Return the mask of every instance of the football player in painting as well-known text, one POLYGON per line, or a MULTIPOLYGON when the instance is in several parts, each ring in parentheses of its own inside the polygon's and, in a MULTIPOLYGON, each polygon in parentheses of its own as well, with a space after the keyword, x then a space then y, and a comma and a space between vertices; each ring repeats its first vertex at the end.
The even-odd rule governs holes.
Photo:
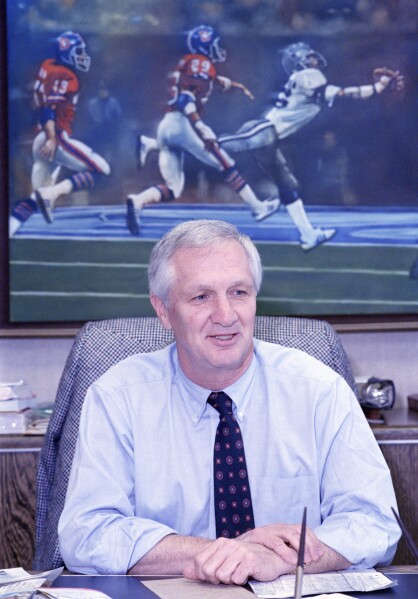
POLYGON ((69 194, 76 191, 93 189, 97 176, 110 175, 110 167, 106 160, 85 144, 71 136, 80 87, 77 71, 84 73, 89 72, 91 59, 86 50, 86 45, 82 37, 77 32, 67 31, 55 38, 55 58, 46 59, 41 65, 33 89, 34 104, 38 112, 39 130, 32 144, 33 163, 31 177, 33 192, 30 197, 17 203, 10 216, 9 233, 11 237, 21 225, 35 211, 40 210, 46 222, 51 223, 53 219, 53 209, 56 201, 60 196, 69 194), (74 173, 59 181, 61 166, 74 173))
POLYGON ((300 234, 300 244, 303 250, 310 250, 327 241, 336 233, 335 229, 313 228, 305 211, 303 202, 300 196, 298 181, 292 172, 280 147, 280 140, 287 138, 315 118, 325 106, 332 107, 337 100, 344 97, 364 100, 390 89, 401 91, 404 86, 403 76, 398 72, 385 68, 374 69, 374 83, 358 86, 342 87, 328 83, 323 71, 327 64, 325 58, 305 43, 297 42, 286 47, 282 56, 282 65, 289 77, 282 91, 277 95, 274 106, 268 110, 262 118, 246 122, 234 135, 220 135, 218 139, 221 149, 233 153, 269 147, 270 153, 266 162, 262 165, 263 169, 274 182, 279 190, 281 199, 300 234))
POLYGON ((136 194, 130 194, 127 199, 127 225, 132 234, 139 234, 138 214, 143 206, 150 203, 171 200, 179 197, 183 191, 185 180, 183 166, 184 152, 187 151, 200 161, 222 172, 226 182, 250 208, 256 221, 261 221, 275 212, 279 206, 278 198, 260 201, 237 169, 234 161, 225 150, 220 147, 215 133, 202 118, 203 109, 215 87, 223 91, 238 89, 252 99, 251 93, 245 86, 226 77, 217 74, 215 63, 225 62, 226 52, 219 46, 220 40, 216 32, 211 26, 201 25, 188 32, 187 41, 188 53, 182 57, 174 72, 170 74, 171 84, 171 96, 168 102, 166 112, 157 129, 157 145, 149 138, 143 138, 144 143, 148 141, 150 145, 148 149, 159 149, 159 169, 164 181, 136 194))

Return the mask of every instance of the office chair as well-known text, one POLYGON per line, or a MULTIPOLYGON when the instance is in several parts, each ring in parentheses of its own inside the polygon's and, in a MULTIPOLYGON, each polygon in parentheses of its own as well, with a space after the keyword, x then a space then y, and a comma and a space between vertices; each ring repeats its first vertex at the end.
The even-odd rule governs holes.
MULTIPOLYGON (((37 480, 36 535, 35 555, 33 569, 46 570, 64 565, 59 551, 57 531, 58 521, 64 504, 68 481, 78 433, 80 414, 87 388, 112 365, 134 353, 147 352, 161 349, 173 341, 172 332, 163 329, 156 317, 123 318, 86 323, 77 334, 62 374, 52 415, 41 452, 37 480)), ((305 318, 257 316, 255 326, 255 336, 262 340, 300 349, 312 355, 332 368, 345 378, 355 392, 355 384, 349 360, 334 329, 326 322, 305 318)))

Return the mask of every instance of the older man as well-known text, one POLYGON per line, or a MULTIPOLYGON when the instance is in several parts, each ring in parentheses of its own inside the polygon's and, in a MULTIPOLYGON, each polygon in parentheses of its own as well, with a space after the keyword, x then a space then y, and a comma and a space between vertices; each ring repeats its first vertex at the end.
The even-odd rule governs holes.
POLYGON ((166 234, 154 247, 149 266, 149 280, 152 303, 163 326, 174 331, 175 343, 159 352, 132 356, 108 370, 90 389, 84 403, 79 436, 66 502, 59 526, 60 549, 68 569, 88 573, 178 574, 215 583, 244 584, 248 579, 269 580, 295 569, 303 506, 309 510, 305 557, 308 573, 390 562, 399 536, 390 508, 396 504, 389 471, 354 395, 344 380, 329 368, 301 351, 254 340, 253 335, 257 293, 261 285, 262 271, 259 255, 253 243, 229 224, 219 221, 185 222, 166 234))

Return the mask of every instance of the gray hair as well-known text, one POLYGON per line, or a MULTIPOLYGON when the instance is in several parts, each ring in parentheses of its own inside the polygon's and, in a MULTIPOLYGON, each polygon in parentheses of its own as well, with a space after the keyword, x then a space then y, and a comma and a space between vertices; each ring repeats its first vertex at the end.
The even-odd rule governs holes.
POLYGON ((165 234, 155 245, 151 253, 148 270, 148 277, 150 293, 157 296, 167 305, 170 291, 175 277, 175 273, 171 260, 175 252, 183 248, 196 248, 209 246, 219 241, 236 241, 241 245, 247 256, 257 294, 261 285, 263 272, 260 256, 256 247, 248 236, 239 232, 236 227, 226 222, 218 220, 201 220, 187 221, 178 225, 165 234))

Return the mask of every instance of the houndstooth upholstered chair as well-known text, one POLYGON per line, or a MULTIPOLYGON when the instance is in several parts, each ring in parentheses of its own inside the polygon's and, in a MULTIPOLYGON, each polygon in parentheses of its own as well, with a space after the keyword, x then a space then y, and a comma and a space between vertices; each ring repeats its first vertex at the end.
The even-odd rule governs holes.
MULTIPOLYGON (((77 335, 65 366, 59 386, 53 412, 40 455, 37 483, 36 534, 35 560, 32 567, 37 570, 48 570, 64 564, 59 551, 57 531, 58 521, 63 507, 77 438, 81 408, 88 387, 112 365, 134 353, 147 352, 161 349, 173 341, 172 332, 163 329, 155 317, 124 318, 85 323, 77 335)), ((258 316, 255 322, 255 336, 260 339, 303 350, 325 363, 345 378, 355 391, 354 379, 347 356, 335 331, 327 322, 303 318, 258 316)))

